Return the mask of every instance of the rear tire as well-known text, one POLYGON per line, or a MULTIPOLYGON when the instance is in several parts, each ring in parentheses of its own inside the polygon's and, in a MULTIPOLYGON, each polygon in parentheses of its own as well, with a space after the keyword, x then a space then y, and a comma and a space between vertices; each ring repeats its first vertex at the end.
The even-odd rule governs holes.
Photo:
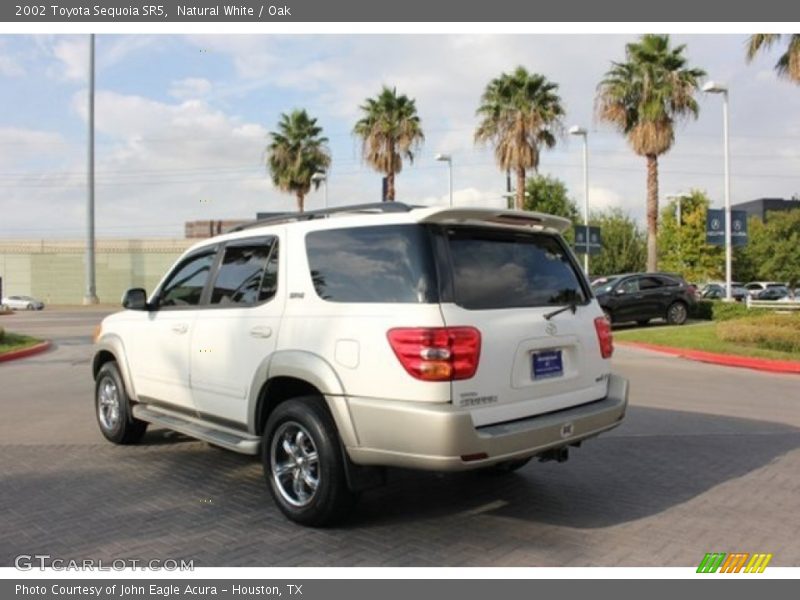
POLYGON ((674 301, 668 308, 666 314, 666 320, 669 325, 682 325, 688 320, 688 307, 683 301, 674 301))
POLYGON ((111 361, 104 364, 100 369, 96 378, 95 393, 95 412, 100 429, 105 438, 114 443, 124 445, 137 443, 143 437, 148 424, 133 417, 131 413, 130 402, 116 362, 111 361))
POLYGON ((280 404, 272 413, 267 421, 262 440, 262 459, 265 478, 270 492, 278 507, 288 519, 301 524, 311 526, 324 526, 333 524, 341 519, 348 513, 355 501, 355 496, 348 487, 341 445, 335 424, 322 398, 311 396, 289 400, 280 404))

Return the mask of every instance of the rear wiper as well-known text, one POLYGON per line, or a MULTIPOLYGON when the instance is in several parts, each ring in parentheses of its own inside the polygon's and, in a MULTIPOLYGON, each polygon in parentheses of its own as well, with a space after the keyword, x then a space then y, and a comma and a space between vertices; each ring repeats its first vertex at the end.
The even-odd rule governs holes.
POLYGON ((546 314, 544 316, 545 320, 550 320, 551 318, 568 310, 575 314, 577 310, 577 304, 574 300, 568 304, 568 305, 546 314))

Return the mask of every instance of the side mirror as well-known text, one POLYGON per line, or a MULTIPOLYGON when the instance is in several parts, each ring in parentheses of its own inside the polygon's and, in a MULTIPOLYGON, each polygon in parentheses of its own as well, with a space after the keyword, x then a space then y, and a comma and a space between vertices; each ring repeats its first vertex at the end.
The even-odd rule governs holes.
POLYGON ((142 288, 130 288, 123 294, 122 303, 123 308, 131 310, 144 310, 148 309, 146 291, 142 288))

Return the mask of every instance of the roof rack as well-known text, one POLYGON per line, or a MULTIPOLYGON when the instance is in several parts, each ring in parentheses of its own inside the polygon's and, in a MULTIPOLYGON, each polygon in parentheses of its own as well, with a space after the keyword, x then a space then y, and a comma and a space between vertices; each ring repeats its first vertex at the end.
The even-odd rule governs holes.
POLYGON ((392 201, 388 202, 372 203, 330 208, 298 213, 284 213, 242 224, 229 229, 227 233, 236 232, 262 226, 269 225, 326 218, 333 214, 346 213, 404 213, 419 207, 392 201))

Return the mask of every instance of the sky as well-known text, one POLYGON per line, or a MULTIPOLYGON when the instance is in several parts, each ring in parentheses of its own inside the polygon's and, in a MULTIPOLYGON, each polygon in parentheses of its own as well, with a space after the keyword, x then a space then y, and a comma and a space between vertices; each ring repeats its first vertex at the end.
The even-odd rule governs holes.
MULTIPOLYGON (((98 237, 136 238, 183 237, 183 224, 189 220, 251 218, 258 212, 294 211, 295 199, 272 186, 263 163, 268 136, 282 113, 304 107, 324 127, 332 156, 328 193, 330 206, 380 200, 381 176, 361 161, 359 142, 351 135, 362 102, 386 84, 415 99, 425 134, 424 146, 396 178, 397 200, 413 204, 448 203, 448 167, 434 158, 438 152, 452 155, 455 205, 504 206, 505 175, 496 165, 491 149, 474 146, 475 110, 488 81, 521 65, 557 83, 566 111, 565 128, 577 124, 589 129, 590 209, 620 208, 641 222, 644 218, 646 173, 644 159, 635 155, 619 133, 593 117, 595 88, 613 60, 623 60, 625 43, 636 40, 635 35, 408 35, 129 35, 96 36, 96 220, 98 237)), ((79 238, 85 231, 87 141, 88 35, 0 35, 0 238, 79 238)), ((744 58, 746 35, 672 35, 673 43, 686 44, 689 62, 730 87, 731 191, 733 204, 761 197, 790 197, 800 193, 800 87, 778 78, 772 68, 779 49, 748 64, 744 58)), ((722 100, 719 95, 700 95, 700 118, 678 126, 674 148, 660 159, 660 196, 697 189, 707 191, 716 207, 723 205, 722 100)), ((553 150, 543 151, 539 172, 562 179, 580 208, 583 204, 582 141, 565 134, 553 150)), ((308 196, 306 209, 322 208, 322 190, 308 196)))

